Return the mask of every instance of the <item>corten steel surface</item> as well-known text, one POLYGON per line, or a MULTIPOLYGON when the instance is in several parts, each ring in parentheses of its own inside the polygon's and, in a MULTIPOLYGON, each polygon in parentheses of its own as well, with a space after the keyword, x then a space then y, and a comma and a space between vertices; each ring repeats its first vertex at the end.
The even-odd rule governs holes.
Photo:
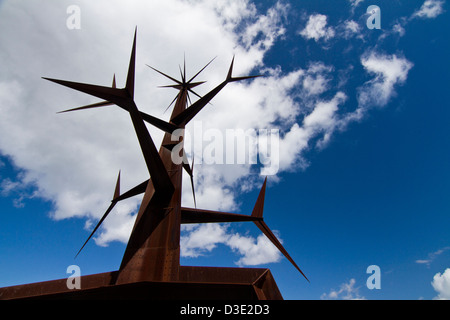
POLYGON ((142 281, 123 284, 115 284, 118 276, 118 271, 85 276, 81 277, 82 290, 71 290, 67 288, 66 283, 67 279, 63 279, 4 288, 0 289, 0 299, 43 300, 49 300, 72 299, 76 300, 93 299, 142 299, 163 300, 174 299, 181 300, 185 299, 218 300, 224 299, 231 300, 282 300, 282 296, 269 269, 249 268, 231 268, 197 267, 179 266, 179 280, 170 282, 142 281))
POLYGON ((257 76, 237 77, 232 76, 234 56, 225 80, 202 98, 191 89, 204 82, 192 82, 212 61, 211 61, 188 81, 186 77, 186 70, 180 70, 181 82, 149 66, 149 67, 176 83, 168 86, 178 90, 178 94, 169 106, 175 103, 169 122, 159 119, 140 111, 134 101, 135 64, 136 52, 136 31, 135 33, 125 88, 117 89, 115 76, 111 87, 107 87, 47 78, 43 79, 98 97, 104 101, 86 106, 63 111, 64 112, 116 105, 128 112, 134 127, 149 174, 151 178, 121 194, 120 189, 120 171, 116 184, 113 199, 109 207, 77 254, 77 256, 118 202, 139 194, 144 194, 119 270, 114 272, 85 276, 81 278, 82 290, 67 290, 65 279, 5 288, 0 288, 0 299, 25 298, 54 298, 82 299, 130 297, 139 298, 212 298, 281 299, 281 295, 271 274, 268 269, 218 268, 186 267, 180 266, 180 225, 186 223, 203 223, 253 221, 258 227, 307 280, 306 277, 263 220, 263 213, 266 179, 262 187, 251 216, 181 207, 182 169, 186 170, 190 177, 195 202, 192 166, 190 166, 184 153, 182 137, 177 141, 173 141, 174 130, 182 129, 229 83, 253 78, 257 76), (158 151, 146 127, 145 122, 152 124, 165 132, 161 147, 158 151), (184 161, 177 165, 172 161, 171 153, 176 145, 184 161), (188 107, 189 93, 194 94, 200 98, 188 107))

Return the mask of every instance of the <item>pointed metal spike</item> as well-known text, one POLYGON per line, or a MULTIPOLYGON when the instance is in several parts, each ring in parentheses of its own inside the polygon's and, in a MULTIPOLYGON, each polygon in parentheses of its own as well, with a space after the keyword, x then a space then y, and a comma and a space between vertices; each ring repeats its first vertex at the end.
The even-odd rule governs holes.
POLYGON ((174 124, 181 125, 182 123, 186 124, 199 112, 203 109, 203 107, 209 103, 215 95, 216 95, 224 88, 227 83, 228 82, 224 81, 193 104, 191 106, 180 113, 171 120, 174 124))
MULTIPOLYGON (((203 97, 201 96, 192 90, 191 89, 187 89, 190 90, 188 91, 192 93, 201 99, 203 97)), ((212 104, 210 102, 207 103, 212 104)))
POLYGON ((309 283, 309 280, 290 256, 281 243, 262 219, 263 217, 264 202, 266 186, 267 182, 267 178, 266 176, 262 187, 259 194, 253 210, 251 216, 252 217, 259 220, 253 221, 257 226, 280 251, 294 266, 305 278, 309 283))
POLYGON ((229 69, 227 76, 227 80, 230 80, 232 78, 232 74, 234 62, 235 56, 233 55, 232 61, 230 66, 229 69))
POLYGON ((193 176, 190 177, 192 190, 193 193, 194 207, 197 208, 196 205, 196 201, 195 192, 194 185, 193 176))
POLYGON ((261 75, 252 76, 238 77, 233 77, 232 75, 234 63, 235 56, 233 55, 232 61, 228 72, 226 80, 228 82, 226 83, 238 81, 255 78, 257 77, 261 77, 261 75))
MULTIPOLYGON (((45 79, 100 98, 116 104, 129 112, 148 170, 152 178, 152 182, 156 192, 161 192, 168 197, 174 192, 175 188, 172 182, 150 134, 143 119, 143 113, 140 112, 132 98, 134 91, 135 60, 137 28, 136 28, 125 89, 120 89, 93 85, 46 78, 45 79)), ((155 122, 161 125, 161 120, 155 122)))
POLYGON ((113 75, 112 88, 116 88, 116 79, 115 74, 113 75))
POLYGON ((184 55, 184 71, 183 76, 182 80, 183 78, 183 83, 186 83, 186 61, 185 52, 184 55))
POLYGON ((88 242, 108 215, 114 207, 116 205, 117 201, 113 201, 108 208, 92 232, 76 255, 75 258, 78 256, 88 242))
POLYGON ((178 98, 180 93, 179 92, 176 96, 165 110, 163 114, 165 114, 167 111, 171 106, 177 99, 178 98))
POLYGON ((189 95, 189 91, 187 94, 187 99, 190 106, 192 103, 189 95))
POLYGON ((183 167, 189 175, 190 176, 192 176, 191 166, 190 168, 189 163, 189 162, 185 152, 183 148, 182 153, 183 151, 183 158, 182 163, 183 167))
MULTIPOLYGON (((201 96, 194 91, 190 89, 187 90, 192 93, 197 96, 197 97, 201 99, 203 97, 201 96)), ((212 105, 214 105, 210 102, 209 102, 206 104, 212 105)))
POLYGON ((171 134, 177 129, 179 129, 179 127, 171 123, 169 123, 165 121, 150 115, 143 112, 139 112, 140 115, 144 121, 149 123, 163 131, 171 134))
POLYGON ((158 86, 158 88, 170 88, 181 89, 182 87, 183 86, 177 84, 175 85, 170 85, 158 86))
POLYGON ((171 80, 180 85, 181 85, 183 84, 179 81, 175 79, 160 71, 156 69, 149 65, 146 65, 150 68, 164 76, 171 80))
POLYGON ((251 76, 237 77, 233 77, 229 79, 228 78, 228 82, 233 82, 240 81, 244 80, 251 79, 259 77, 262 77, 262 75, 254 75, 256 76, 251 76))
POLYGON ((191 170, 192 175, 190 176, 191 184, 193 195, 194 205, 196 209, 196 199, 195 195, 194 182, 193 178, 194 174, 193 175, 194 166, 194 162, 195 158, 193 153, 193 156, 191 170))
POLYGON ((203 108, 207 104, 230 82, 242 80, 247 79, 253 78, 256 76, 233 78, 232 73, 234 62, 234 55, 233 57, 227 77, 228 78, 215 88, 209 92, 189 107, 174 117, 171 121, 178 125, 184 124, 185 125, 195 117, 203 108))
POLYGON ((119 171, 119 172, 116 184, 113 198, 112 202, 102 217, 99 221, 94 229, 79 251, 78 252, 75 257, 76 258, 83 249, 87 243, 94 234, 101 224, 103 222, 114 207, 118 200, 114 200, 117 199, 120 195, 120 177, 121 171, 119 171))
POLYGON ((120 178, 121 172, 119 169, 119 172, 117 180, 114 194, 113 199, 115 199, 119 197, 120 195, 120 178))
POLYGON ((263 216, 264 203, 265 195, 265 191, 266 187, 267 177, 265 179, 262 187, 259 194, 253 210, 251 216, 253 217, 262 218, 263 216))
POLYGON ((206 81, 202 81, 200 82, 190 83, 188 87, 190 89, 200 85, 204 83, 206 83, 206 81))
POLYGON ((212 223, 235 222, 257 221, 259 219, 247 215, 231 213, 215 211, 192 208, 181 207, 181 224, 187 224, 196 223, 194 224, 203 223, 212 223))
POLYGON ((142 193, 144 193, 150 180, 150 178, 142 183, 131 189, 114 199, 112 200, 116 202, 124 200, 142 193))
POLYGON ((120 89, 89 84, 75 82, 62 80, 43 77, 43 79, 54 82, 56 83, 70 88, 87 94, 92 95, 115 104, 121 104, 124 100, 129 98, 124 89, 120 89))
POLYGON ((277 238, 272 232, 268 226, 266 225, 264 221, 253 221, 256 225, 280 251, 291 263, 303 276, 309 282, 310 282, 308 278, 306 276, 291 257, 285 249, 277 238))
MULTIPOLYGON (((113 105, 114 104, 108 101, 103 101, 101 102, 100 102, 84 106, 70 109, 58 112, 56 113, 62 113, 74 111, 87 109, 100 107, 113 105)), ((112 88, 116 88, 116 81, 115 74, 113 75, 112 88)))
POLYGON ((205 69, 217 58, 217 56, 215 57, 209 62, 196 74, 187 82, 190 83, 191 83, 192 79, 193 80, 205 69))
POLYGON ((137 27, 136 26, 134 37, 132 51, 130 59, 129 67, 127 77, 126 85, 126 89, 132 99, 134 96, 135 76, 135 68, 136 48, 137 27))
POLYGON ((57 112, 58 114, 61 113, 71 112, 74 111, 88 109, 100 107, 113 105, 114 104, 108 101, 102 101, 104 102, 100 102, 84 106, 70 109, 62 111, 57 112))
POLYGON ((181 65, 179 65, 179 69, 182 80, 182 83, 185 83, 185 81, 183 73, 181 69, 181 65))
MULTIPOLYGON (((194 185, 193 176, 194 160, 194 156, 193 159, 192 164, 193 165, 189 166, 189 162, 185 152, 183 151, 183 167, 186 171, 190 177, 191 184, 193 195, 195 209, 196 207, 196 201, 194 185)), ((173 148, 176 144, 172 145, 167 145, 167 147, 171 147, 173 148)))

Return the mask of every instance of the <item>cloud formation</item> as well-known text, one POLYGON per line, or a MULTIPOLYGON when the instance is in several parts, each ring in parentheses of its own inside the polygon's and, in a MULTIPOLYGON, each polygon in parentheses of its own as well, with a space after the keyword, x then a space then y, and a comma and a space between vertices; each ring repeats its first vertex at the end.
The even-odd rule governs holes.
MULTIPOLYGON (((135 136, 126 113, 114 107, 75 113, 56 115, 57 111, 97 101, 91 97, 42 81, 41 76, 105 85, 110 85, 115 72, 119 88, 125 79, 134 28, 138 25, 136 77, 136 104, 145 112, 167 120, 168 115, 163 112, 173 98, 174 91, 156 89, 156 85, 165 85, 167 80, 144 66, 149 64, 171 75, 177 75, 185 52, 189 74, 194 74, 213 57, 218 56, 211 67, 205 70, 201 77, 209 82, 197 88, 200 95, 204 94, 225 78, 232 56, 236 55, 234 75, 262 73, 266 76, 247 83, 230 83, 195 119, 202 122, 204 129, 213 128, 223 132, 227 129, 276 128, 280 130, 280 173, 307 167, 306 151, 312 148, 324 148, 337 130, 344 130, 349 123, 361 120, 371 107, 386 105, 395 95, 397 86, 405 83, 412 63, 400 54, 382 54, 375 49, 367 50, 354 64, 361 64, 370 79, 359 85, 356 107, 347 105, 350 98, 345 85, 336 85, 339 71, 333 64, 313 60, 287 71, 278 66, 264 65, 264 59, 272 48, 285 37, 289 5, 279 1, 262 13, 252 2, 245 0, 211 1, 207 0, 189 1, 172 0, 158 1, 117 0, 79 1, 81 12, 81 30, 68 30, 65 24, 66 12, 65 4, 48 1, 20 2, 10 0, 3 3, 0 13, 0 28, 11 31, 0 33, 0 57, 6 67, 0 76, 0 152, 9 157, 16 166, 23 169, 23 174, 2 184, 3 194, 34 187, 34 192, 20 195, 39 197, 53 203, 53 210, 48 214, 55 220, 78 217, 87 220, 87 229, 101 217, 112 195, 118 170, 122 171, 122 189, 126 190, 149 178, 135 136)), ((240 210, 235 193, 261 187, 262 180, 250 164, 229 166, 213 165, 196 166, 194 178, 198 206, 207 209, 233 211, 240 210)), ((232 232, 227 225, 203 225, 183 228, 182 237, 182 256, 195 257, 211 251, 219 244, 225 244, 239 255, 237 265, 277 262, 281 259, 264 237, 245 236, 232 232)), ((117 205, 95 237, 96 244, 105 246, 112 241, 127 242, 141 198, 137 197, 117 205)), ((339 26, 329 26, 326 14, 312 14, 300 34, 303 38, 327 42, 333 38, 344 41, 361 34, 361 28, 356 21, 346 19, 339 26)), ((183 184, 183 206, 193 206, 190 183, 183 184)), ((162 140, 162 132, 148 127, 156 145, 162 140)), ((197 151, 195 138, 187 143, 194 145, 193 157, 197 151)), ((351 5, 356 6, 362 1, 356 0, 351 5)))
POLYGON ((339 289, 337 290, 333 289, 328 293, 323 293, 320 298, 323 300, 366 300, 365 297, 361 296, 359 293, 359 287, 355 287, 356 280, 353 278, 351 279, 350 279, 348 283, 345 283, 341 284, 339 289))
POLYGON ((421 264, 425 264, 426 266, 430 266, 431 263, 439 256, 450 249, 450 247, 445 247, 443 248, 431 253, 429 253, 427 259, 419 259, 415 261, 416 263, 421 264))
POLYGON ((326 41, 334 37, 335 35, 335 30, 331 27, 327 27, 327 16, 322 14, 314 14, 309 16, 309 18, 305 27, 300 33, 304 38, 309 39, 314 39, 316 42, 322 39, 326 41))
POLYGON ((385 55, 372 51, 361 58, 361 63, 367 72, 374 75, 374 78, 366 83, 361 89, 359 93, 358 99, 360 106, 385 106, 395 94, 395 86, 403 84, 406 81, 408 73, 413 66, 413 64, 404 57, 400 57, 395 54, 391 55, 385 55))
POLYGON ((443 0, 426 0, 423 4, 418 10, 413 13, 412 17, 425 18, 434 18, 438 16, 444 12, 443 6, 445 1, 443 0))
MULTIPOLYGON (((138 24, 136 79, 136 103, 143 111, 164 118, 163 111, 173 97, 173 92, 155 88, 160 84, 166 84, 164 79, 146 67, 147 63, 170 74, 178 74, 178 64, 186 51, 188 73, 193 74, 213 57, 219 55, 213 66, 202 74, 209 82, 197 91, 203 95, 212 86, 223 81, 233 54, 236 54, 234 75, 245 74, 262 65, 263 56, 284 33, 282 22, 288 6, 277 2, 265 12, 257 12, 253 3, 243 0, 187 2, 172 0, 150 2, 132 1, 125 3, 118 1, 79 2, 81 17, 81 30, 68 30, 65 24, 66 6, 48 1, 29 3, 7 1, 3 4, 0 21, 1 27, 12 31, 0 35, 1 57, 7 67, 0 77, 0 107, 3 115, 0 120, 0 151, 24 172, 14 180, 6 180, 1 184, 4 196, 28 187, 36 188, 34 195, 54 203, 53 210, 48 214, 55 220, 77 217, 87 219, 87 229, 100 217, 112 195, 118 170, 122 170, 122 189, 126 190, 148 178, 133 131, 126 113, 114 107, 69 114, 56 115, 57 111, 94 102, 93 98, 46 82, 40 78, 46 76, 109 86, 114 72, 119 88, 125 79, 134 28, 138 24)), ((234 83, 223 90, 214 103, 199 114, 198 120, 217 129, 268 127, 275 121, 295 121, 297 106, 287 92, 296 84, 296 74, 284 75, 268 69, 268 76, 252 84, 234 83), (265 122, 256 121, 254 114, 263 114, 265 122), (235 114, 242 114, 238 122, 235 114)), ((195 170, 197 203, 204 208, 219 210, 233 210, 238 208, 231 188, 238 180, 250 175, 250 165, 236 166, 210 166, 195 170)), ((106 245, 112 241, 126 242, 132 227, 140 196, 117 205, 113 213, 105 221, 95 238, 97 245, 106 245)), ((253 239, 234 234, 233 251, 242 252, 240 242, 247 248, 253 239)), ((189 184, 184 184, 184 205, 193 205, 189 184)), ((188 256, 190 247, 195 246, 195 232, 190 239, 182 239, 188 256)), ((157 146, 162 138, 162 132, 148 127, 157 146)), ((225 229, 204 227, 217 237, 225 229)), ((264 241, 255 238, 254 244, 257 249, 264 245, 264 241)), ((246 259, 244 254, 243 261, 254 264, 255 259, 246 259)))
POLYGON ((434 289, 438 294, 434 299, 439 300, 450 300, 450 268, 447 268, 442 274, 440 273, 435 274, 431 283, 434 289))
POLYGON ((241 256, 235 263, 240 266, 251 265, 257 265, 281 261, 281 254, 278 249, 274 246, 266 236, 262 234, 255 238, 251 236, 244 236, 238 233, 229 231, 229 224, 206 224, 204 225, 191 225, 183 227, 184 231, 188 231, 181 238, 181 256, 188 258, 195 258, 209 253, 220 244, 227 246, 241 256))

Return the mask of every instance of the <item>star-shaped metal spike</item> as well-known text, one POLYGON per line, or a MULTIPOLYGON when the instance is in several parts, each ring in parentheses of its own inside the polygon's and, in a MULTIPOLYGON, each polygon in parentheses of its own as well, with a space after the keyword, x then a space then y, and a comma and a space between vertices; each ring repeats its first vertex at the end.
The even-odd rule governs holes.
POLYGON ((232 76, 234 61, 234 55, 233 58, 225 81, 224 81, 185 110, 176 116, 172 121, 174 123, 178 125, 186 124, 199 112, 229 83, 239 81, 260 77, 260 75, 253 76, 237 77, 232 76))

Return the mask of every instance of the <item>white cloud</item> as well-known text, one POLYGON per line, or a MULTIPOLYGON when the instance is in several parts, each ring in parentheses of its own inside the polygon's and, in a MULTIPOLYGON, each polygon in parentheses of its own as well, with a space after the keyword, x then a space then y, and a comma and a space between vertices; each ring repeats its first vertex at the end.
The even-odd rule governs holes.
MULTIPOLYGON (((138 25, 135 103, 145 112, 164 119, 169 116, 162 113, 172 99, 175 91, 155 88, 169 83, 144 65, 149 64, 171 75, 179 75, 178 65, 186 52, 187 73, 193 75, 213 57, 219 56, 198 78, 209 82, 195 89, 202 96, 225 78, 233 54, 236 54, 234 75, 244 75, 257 68, 267 76, 245 83, 230 83, 196 118, 204 127, 221 130, 239 128, 278 128, 282 131, 280 143, 280 170, 293 170, 308 165, 303 153, 311 146, 323 147, 335 131, 343 129, 348 122, 360 119, 361 109, 346 114, 340 107, 348 100, 344 90, 337 91, 332 87, 334 67, 320 62, 310 62, 305 69, 298 68, 286 73, 279 67, 268 68, 263 66, 263 59, 270 48, 285 35, 284 19, 289 6, 278 2, 264 13, 258 12, 255 5, 245 0, 211 1, 207 0, 189 1, 172 0, 156 1, 118 0, 78 1, 81 11, 81 30, 68 30, 65 24, 66 12, 64 4, 46 0, 24 2, 4 1, 0 13, 0 28, 11 31, 0 33, 0 59, 4 64, 0 78, 0 153, 11 157, 17 167, 24 169, 24 173, 14 181, 23 186, 34 186, 36 190, 33 194, 54 203, 52 219, 80 218, 87 219, 86 228, 94 226, 105 210, 111 198, 118 171, 122 172, 121 189, 126 191, 149 177, 127 112, 115 107, 58 115, 54 113, 68 108, 95 102, 95 98, 40 80, 44 76, 109 86, 114 72, 120 88, 123 84, 126 74, 134 29, 138 25)), ((206 209, 232 211, 239 209, 234 192, 262 186, 261 178, 254 176, 250 165, 197 165, 194 169, 197 206, 206 209)), ((182 255, 195 256, 212 250, 220 243, 228 246, 241 255, 238 264, 254 264, 278 261, 279 256, 263 236, 255 238, 232 233, 224 225, 207 225, 183 229, 182 255)), ((360 103, 385 103, 394 93, 395 85, 404 82, 411 64, 403 58, 372 53, 362 58, 363 67, 376 77, 363 86, 369 92, 366 96, 360 95, 360 103)), ((105 221, 95 240, 99 246, 116 240, 126 242, 134 222, 135 213, 141 199, 137 197, 119 204, 105 221)), ((335 29, 327 26, 327 16, 318 14, 310 16, 302 35, 309 39, 326 41, 335 36, 335 29)), ((191 187, 185 174, 183 188, 183 206, 193 206, 191 187)), ((157 147, 161 141, 162 132, 148 127, 157 147)), ((345 25, 350 35, 359 32, 356 23, 349 20, 345 25)), ((5 182, 4 190, 14 186, 5 182)))
POLYGON ((265 235, 261 234, 255 239, 252 237, 244 236, 237 234, 233 234, 228 240, 226 244, 235 250, 239 252, 242 256, 236 263, 238 265, 257 265, 269 263, 277 262, 281 260, 281 254, 279 250, 275 247, 265 235))
POLYGON ((364 1, 365 0, 347 0, 349 1, 351 6, 353 7, 357 7, 358 5, 364 1))
POLYGON ((12 190, 16 189, 21 185, 19 182, 15 181, 15 182, 8 178, 4 179, 3 179, 0 184, 0 193, 4 196, 8 196, 11 192, 12 190))
POLYGON ((314 39, 316 42, 323 38, 326 41, 334 37, 336 33, 332 27, 327 27, 327 16, 320 14, 314 14, 310 15, 306 26, 300 33, 304 38, 309 39, 314 39))
POLYGON ((347 39, 353 36, 360 36, 361 31, 361 27, 356 21, 352 20, 345 20, 343 24, 343 31, 342 33, 343 37, 347 39))
POLYGON ((414 17, 425 18, 434 18, 443 13, 444 12, 443 5, 445 1, 441 0, 426 0, 423 4, 420 9, 415 12, 412 16, 414 19, 414 17))
POLYGON ((320 62, 311 63, 304 75, 302 83, 306 94, 309 95, 317 95, 323 93, 329 89, 329 83, 331 79, 329 73, 333 72, 333 67, 327 66, 320 62))
MULTIPOLYGON (((173 97, 174 92, 155 88, 167 80, 145 67, 147 63, 167 73, 177 75, 179 63, 186 51, 188 73, 193 74, 213 57, 219 55, 212 66, 201 75, 209 82, 197 91, 202 94, 224 79, 232 56, 236 54, 234 75, 245 74, 261 64, 264 54, 284 32, 281 22, 287 8, 278 2, 264 14, 258 13, 252 3, 240 0, 191 2, 170 0, 166 1, 130 1, 125 4, 121 1, 80 1, 81 17, 81 30, 68 30, 65 24, 66 12, 64 4, 49 1, 25 2, 6 1, 2 5, 0 26, 11 31, 0 35, 0 56, 5 65, 0 78, 0 106, 2 114, 0 121, 0 149, 2 154, 10 156, 15 164, 26 173, 15 183, 36 185, 38 196, 54 202, 53 219, 81 217, 96 221, 105 211, 113 191, 118 170, 122 169, 122 190, 126 190, 148 178, 136 139, 127 114, 115 107, 76 113, 56 115, 56 111, 97 101, 96 99, 42 80, 42 76, 109 85, 115 71, 118 85, 123 85, 130 52, 134 27, 138 25, 136 80, 136 103, 143 111, 164 118, 163 111, 173 97), (235 27, 244 32, 235 33, 235 27)), ((234 121, 241 111, 253 115, 260 111, 265 113, 267 121, 264 125, 281 118, 292 117, 292 101, 285 93, 285 86, 292 86, 296 79, 280 76, 278 84, 273 77, 268 77, 255 84, 246 92, 247 85, 235 83, 225 88, 211 106, 198 115, 199 121, 211 118, 210 124, 222 129, 234 121), (260 99, 244 110, 241 106, 255 97, 260 99), (228 105, 237 109, 232 112, 227 109, 228 105)), ((239 169, 221 167, 196 168, 197 203, 205 208, 228 210, 237 208, 230 187, 240 178, 249 174, 249 168, 239 169)), ((97 238, 98 244, 104 245, 113 240, 126 241, 132 226, 135 210, 141 200, 136 197, 117 207, 104 223, 97 238)), ((254 124, 254 116, 244 116, 241 123, 245 128, 254 124)), ((190 185, 185 183, 184 187, 186 203, 192 203, 190 185)), ((163 134, 153 128, 149 128, 157 146, 163 134)))
POLYGON ((310 114, 306 116, 303 123, 305 128, 312 131, 328 129, 333 127, 336 120, 335 116, 338 109, 338 105, 342 103, 346 100, 346 95, 342 92, 338 92, 332 100, 328 101, 322 101, 318 102, 314 110, 310 114))
POLYGON ((266 15, 260 15, 257 20, 246 28, 244 33, 242 37, 244 43, 247 48, 260 49, 264 50, 271 47, 276 39, 285 33, 285 29, 281 25, 282 18, 286 15, 286 12, 289 6, 277 2, 274 7, 269 9, 266 15), (264 34, 264 37, 260 38, 258 34, 264 34))
POLYGON ((450 300, 450 268, 447 268, 444 272, 443 274, 439 273, 435 274, 431 283, 434 289, 438 294, 434 299, 441 300, 450 300))
POLYGON ((374 79, 367 82, 365 84, 360 90, 358 98, 359 105, 364 107, 371 106, 385 106, 395 94, 395 86, 403 84, 406 81, 409 70, 413 67, 413 64, 405 58, 397 56, 396 54, 388 55, 380 54, 373 51, 361 57, 361 63, 367 72, 375 75, 374 79))
POLYGON ((280 261, 281 257, 281 253, 270 241, 265 235, 261 234, 256 239, 251 236, 246 236, 236 233, 229 233, 229 224, 203 224, 201 225, 191 225, 183 226, 182 230, 181 245, 181 256, 189 258, 193 258, 204 255, 210 252, 220 244, 227 246, 237 253, 242 257, 235 263, 241 266, 266 264, 280 261))
POLYGON ((325 146, 329 141, 333 132, 338 129, 342 129, 342 124, 343 118, 337 114, 340 106, 346 101, 347 97, 344 92, 338 91, 331 100, 316 99, 313 110, 305 116, 301 126, 297 123, 293 124, 289 131, 280 139, 280 169, 289 171, 300 168, 305 168, 308 164, 306 160, 302 157, 302 153, 308 149, 311 140, 320 136, 322 137, 317 141, 316 146, 320 148, 325 146))
POLYGON ((438 250, 434 252, 428 254, 428 258, 426 259, 419 259, 415 261, 416 263, 420 264, 424 264, 428 266, 439 256, 443 253, 449 250, 450 250, 450 247, 445 247, 443 248, 438 250))
POLYGON ((355 287, 356 280, 352 278, 353 279, 350 279, 348 283, 345 283, 341 284, 339 290, 332 289, 327 295, 327 293, 323 293, 320 298, 323 300, 338 300, 336 299, 343 300, 365 300, 365 297, 359 295, 359 287, 355 287))
POLYGON ((227 233, 227 226, 220 224, 204 224, 202 225, 189 225, 183 227, 183 231, 187 231, 189 233, 186 235, 182 235, 180 242, 181 242, 181 256, 186 257, 197 257, 211 251, 219 244, 225 243, 229 239, 229 235, 227 233))
POLYGON ((403 23, 398 23, 394 24, 394 25, 392 29, 393 32, 398 34, 401 37, 405 35, 405 29, 403 25, 401 24, 403 23))

